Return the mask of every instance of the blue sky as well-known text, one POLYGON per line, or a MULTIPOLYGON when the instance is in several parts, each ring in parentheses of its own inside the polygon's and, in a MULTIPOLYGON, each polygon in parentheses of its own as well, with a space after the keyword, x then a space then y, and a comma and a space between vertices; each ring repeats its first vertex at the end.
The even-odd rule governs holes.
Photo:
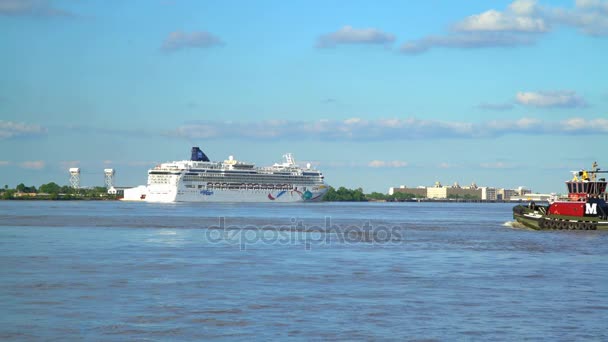
POLYGON ((325 173, 328 184, 386 192, 389 186, 431 185, 436 181, 502 187, 526 186, 541 192, 562 191, 570 170, 589 167, 594 160, 608 169, 608 156, 605 152, 608 133, 608 1, 379 1, 100 1, 0 0, 0 183, 13 187, 20 182, 35 186, 51 181, 68 185, 67 167, 81 167, 83 185, 102 185, 104 168, 115 167, 118 186, 146 184, 146 170, 159 162, 188 158, 190 146, 199 146, 215 161, 231 156, 263 165, 278 161, 283 153, 292 151, 300 162, 311 162, 325 173))

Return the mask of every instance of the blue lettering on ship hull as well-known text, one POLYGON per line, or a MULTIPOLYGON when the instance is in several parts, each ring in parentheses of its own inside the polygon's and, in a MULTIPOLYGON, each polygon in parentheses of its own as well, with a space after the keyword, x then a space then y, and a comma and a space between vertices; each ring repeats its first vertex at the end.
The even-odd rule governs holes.
POLYGON ((215 193, 211 190, 201 190, 200 193, 201 195, 210 196, 214 194, 215 193))

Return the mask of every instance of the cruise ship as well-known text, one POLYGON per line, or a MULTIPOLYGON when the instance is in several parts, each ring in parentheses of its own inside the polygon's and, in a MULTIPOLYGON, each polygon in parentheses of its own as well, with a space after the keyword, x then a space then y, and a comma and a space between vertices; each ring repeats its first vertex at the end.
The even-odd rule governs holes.
POLYGON ((258 167, 254 164, 237 160, 232 156, 221 162, 211 161, 199 147, 193 147, 190 160, 175 161, 160 164, 149 170, 147 185, 124 190, 123 200, 132 201, 161 202, 308 202, 321 200, 329 188, 325 183, 323 174, 307 164, 305 168, 297 165, 292 154, 288 153, 284 155, 284 161, 267 167, 258 167))

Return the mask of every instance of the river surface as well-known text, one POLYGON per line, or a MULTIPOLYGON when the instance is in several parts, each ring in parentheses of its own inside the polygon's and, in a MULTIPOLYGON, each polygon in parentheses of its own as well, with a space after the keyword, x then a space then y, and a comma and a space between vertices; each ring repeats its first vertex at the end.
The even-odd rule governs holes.
POLYGON ((72 201, 0 201, 0 340, 205 340, 347 340, 450 341, 459 340, 500 341, 549 340, 553 341, 608 340, 608 231, 535 231, 511 227, 511 205, 460 203, 392 203, 220 204, 198 203, 162 204, 72 201))

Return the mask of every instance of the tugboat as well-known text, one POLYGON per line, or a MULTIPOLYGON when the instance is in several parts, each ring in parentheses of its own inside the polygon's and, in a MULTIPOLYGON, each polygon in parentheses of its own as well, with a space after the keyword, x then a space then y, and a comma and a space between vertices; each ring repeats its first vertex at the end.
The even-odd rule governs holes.
POLYGON ((563 200, 550 200, 549 206, 540 206, 531 201, 528 206, 518 205, 513 208, 513 218, 518 222, 529 228, 540 230, 589 230, 608 229, 608 209, 606 188, 608 183, 605 178, 596 178, 599 173, 608 173, 608 171, 600 171, 595 161, 591 170, 573 171, 573 179, 566 182, 568 190, 568 198, 563 200))

